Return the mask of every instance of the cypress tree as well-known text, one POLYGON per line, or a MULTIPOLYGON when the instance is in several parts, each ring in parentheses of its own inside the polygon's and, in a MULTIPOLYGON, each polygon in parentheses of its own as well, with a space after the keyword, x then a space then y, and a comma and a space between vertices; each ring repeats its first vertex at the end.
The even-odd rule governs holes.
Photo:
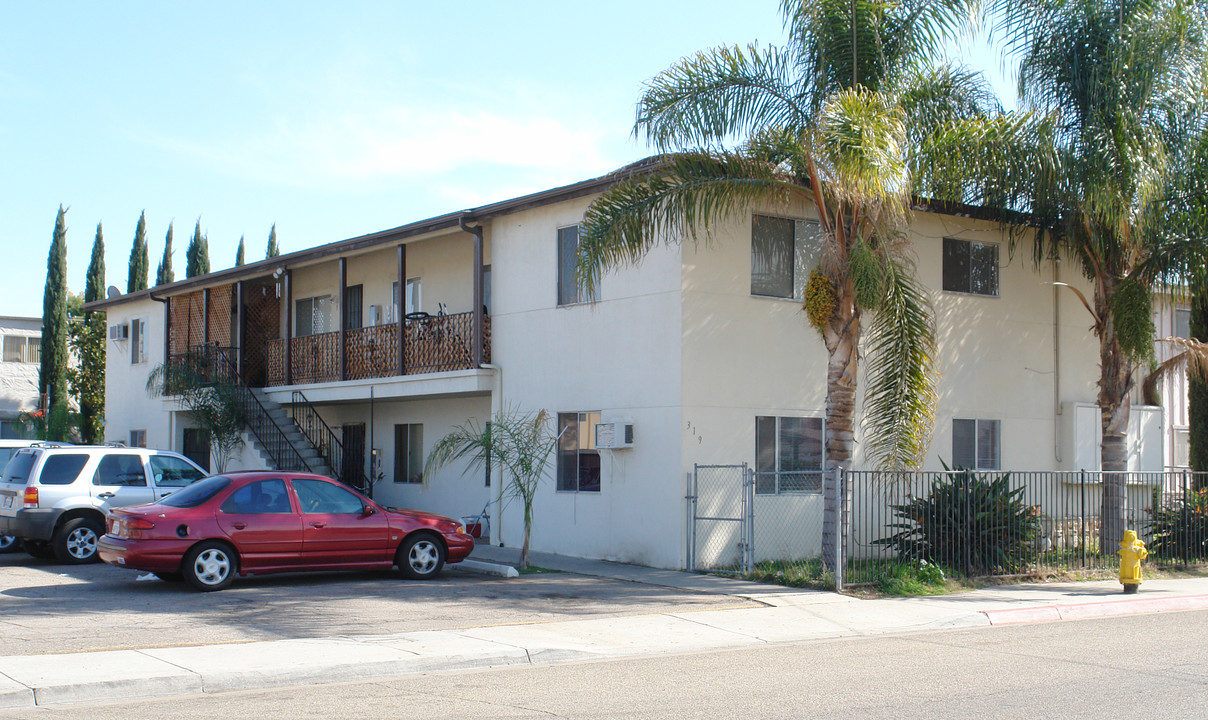
POLYGON ((235 264, 237 267, 245 264, 245 243, 244 236, 241 236, 237 250, 235 264))
POLYGON ((66 257, 67 253, 66 238, 65 210, 61 204, 57 216, 48 259, 43 308, 41 364, 39 378, 39 392, 47 399, 43 407, 48 411, 52 406, 67 403, 67 314, 66 257))
POLYGON ((165 239, 165 247, 163 256, 157 268, 156 285, 160 285, 173 282, 174 280, 174 273, 172 267, 172 260, 173 224, 170 223, 165 239))
POLYGON ((275 222, 271 229, 266 251, 266 259, 274 258, 280 255, 280 250, 278 244, 275 226, 275 222))
POLYGON ((194 232, 186 252, 186 277, 192 277, 209 273, 208 239, 201 234, 200 219, 197 220, 194 232))
POLYGON ((146 235, 145 210, 140 215, 136 229, 136 233, 130 255, 127 288, 126 293, 147 289, 148 285, 149 261, 148 247, 146 235))
POLYGON ((198 220, 195 226, 195 232, 190 240, 186 250, 186 278, 195 276, 200 274, 198 267, 199 261, 201 235, 200 228, 200 221, 198 220))
MULTIPOLYGON (((68 371, 68 377, 72 392, 77 397, 80 413, 80 426, 81 438, 87 445, 103 441, 104 406, 105 402, 105 345, 106 313, 85 311, 83 320, 72 325, 70 332, 70 340, 78 361, 77 367, 68 371)), ((102 227, 98 222, 83 298, 84 303, 94 302, 103 298, 105 283, 104 245, 102 227)))
MULTIPOLYGON (((98 223, 85 285, 84 302, 88 303, 103 299, 104 295, 105 272, 104 247, 102 224, 98 223)), ((86 313, 86 317, 92 313, 86 313)))

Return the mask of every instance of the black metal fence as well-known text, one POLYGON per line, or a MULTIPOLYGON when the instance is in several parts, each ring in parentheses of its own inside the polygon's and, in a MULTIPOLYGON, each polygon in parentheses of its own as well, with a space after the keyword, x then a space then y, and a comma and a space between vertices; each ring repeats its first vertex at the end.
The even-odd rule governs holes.
POLYGON ((1173 567, 1208 565, 1208 475, 1188 472, 1137 473, 976 471, 887 473, 854 471, 843 474, 832 472, 771 474, 751 473, 749 480, 732 479, 711 489, 710 503, 737 506, 744 487, 753 487, 749 512, 726 514, 730 517, 746 516, 748 527, 729 530, 726 543, 711 554, 699 541, 709 514, 697 512, 693 567, 727 567, 736 543, 750 548, 742 571, 751 577, 789 584, 820 585, 876 584, 907 572, 971 578, 1118 569, 1117 543, 1121 529, 1133 530, 1149 549, 1148 566, 1173 567), (1104 483, 1116 488, 1113 507, 1104 513, 1104 483), (837 539, 824 548, 823 535, 829 523, 837 539))

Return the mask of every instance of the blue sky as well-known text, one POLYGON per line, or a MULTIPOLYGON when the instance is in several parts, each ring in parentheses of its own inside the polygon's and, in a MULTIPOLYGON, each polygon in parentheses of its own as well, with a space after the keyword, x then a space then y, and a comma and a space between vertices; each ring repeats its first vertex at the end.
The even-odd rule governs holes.
MULTIPOLYGON (((342 2, 44 2, 0 4, 0 164, 7 179, 0 200, 0 254, 7 275, 0 284, 0 315, 40 315, 47 253, 59 204, 68 209, 68 283, 73 293, 81 290, 98 221, 104 224, 108 283, 124 291, 129 253, 139 212, 146 210, 153 280, 169 222, 174 222, 175 276, 184 278, 184 251, 198 218, 209 240, 212 269, 232 266, 240 235, 246 236, 248 261, 262 259, 271 224, 276 223, 283 253, 372 232, 424 218, 594 177, 649 153, 630 133, 641 84, 685 55, 719 44, 784 43, 778 0, 611 0, 605 4, 537 1, 433 3, 346 0, 342 2)), ((987 72, 1009 104, 1012 90, 985 42, 972 42, 967 62, 987 72)))

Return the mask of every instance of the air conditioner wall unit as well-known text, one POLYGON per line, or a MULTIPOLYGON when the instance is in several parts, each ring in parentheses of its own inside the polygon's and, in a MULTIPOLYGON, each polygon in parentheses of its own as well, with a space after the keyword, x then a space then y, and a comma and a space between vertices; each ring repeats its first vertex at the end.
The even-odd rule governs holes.
POLYGON ((114 341, 127 340, 129 339, 129 325, 125 323, 122 323, 109 326, 109 339, 114 341))
POLYGON ((595 448, 600 449, 627 449, 633 447, 634 437, 634 423, 630 421, 615 421, 611 422, 596 423, 594 430, 595 448))

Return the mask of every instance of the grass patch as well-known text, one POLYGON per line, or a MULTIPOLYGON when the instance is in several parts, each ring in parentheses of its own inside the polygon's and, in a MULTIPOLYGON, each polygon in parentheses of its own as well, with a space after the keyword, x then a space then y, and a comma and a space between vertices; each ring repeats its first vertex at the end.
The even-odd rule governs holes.
POLYGON ((517 572, 521 575, 549 574, 562 573, 563 571, 555 569, 539 567, 539 566, 530 565, 528 568, 523 569, 517 568, 517 572))

